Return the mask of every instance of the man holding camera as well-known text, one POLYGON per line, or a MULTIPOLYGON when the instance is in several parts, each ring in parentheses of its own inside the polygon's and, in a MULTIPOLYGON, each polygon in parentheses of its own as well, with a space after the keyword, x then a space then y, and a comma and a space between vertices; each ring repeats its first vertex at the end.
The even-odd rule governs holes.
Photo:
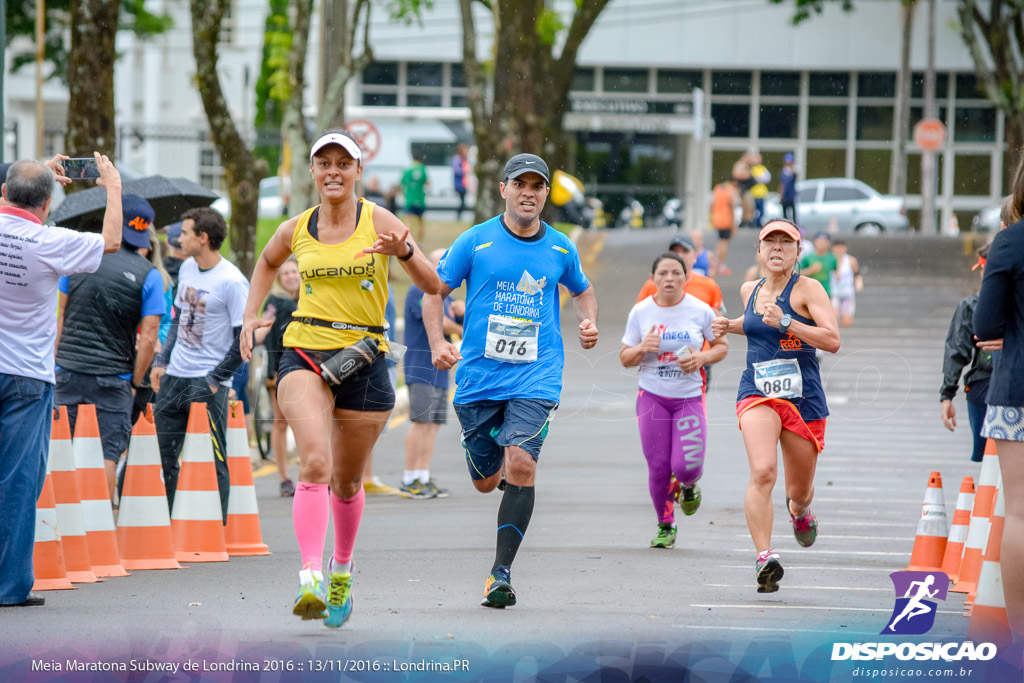
POLYGON ((186 260, 181 264, 174 304, 174 319, 162 350, 154 361, 150 376, 153 389, 157 396, 154 412, 169 506, 173 505, 179 469, 178 460, 182 449, 192 402, 204 402, 207 407, 216 466, 223 520, 226 525, 230 482, 226 457, 226 430, 228 399, 232 376, 242 361, 239 344, 243 312, 248 292, 248 281, 235 265, 220 256, 218 251, 228 232, 223 217, 213 209, 204 207, 189 210, 183 216, 179 245, 186 260))
MULTIPOLYGON (((29 591, 34 584, 33 559, 35 532, 35 506, 45 480, 54 391, 54 346, 58 324, 54 311, 59 277, 75 273, 96 271, 104 253, 117 252, 121 242, 121 176, 105 155, 95 154, 99 175, 98 185, 106 189, 106 210, 101 234, 87 234, 42 225, 49 213, 55 174, 41 162, 26 160, 11 164, 1 190, 5 205, 0 206, 0 351, 0 521, 0 606, 42 606, 46 599, 29 591)), ((68 183, 63 171, 57 176, 68 183)))

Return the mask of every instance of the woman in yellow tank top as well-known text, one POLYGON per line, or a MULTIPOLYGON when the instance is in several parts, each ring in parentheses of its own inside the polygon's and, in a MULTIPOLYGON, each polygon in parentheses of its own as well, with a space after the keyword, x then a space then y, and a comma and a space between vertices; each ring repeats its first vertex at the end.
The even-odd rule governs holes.
POLYGON ((389 257, 394 255, 420 288, 433 295, 440 290, 440 279, 430 262, 409 236, 409 230, 388 210, 355 196, 354 189, 362 171, 360 147, 343 131, 328 131, 312 145, 309 166, 322 204, 282 223, 265 247, 255 267, 246 306, 240 344, 244 359, 250 356, 254 329, 270 324, 257 314, 281 264, 294 252, 302 280, 297 309, 284 335, 285 351, 279 363, 277 384, 279 405, 294 433, 300 458, 299 481, 293 501, 293 518, 303 565, 293 613, 305 619, 323 619, 326 626, 339 627, 351 616, 352 552, 364 505, 362 474, 393 407, 395 398, 382 355, 387 349, 384 327, 389 257), (322 564, 328 521, 333 512, 335 542, 325 591, 322 564), (344 360, 359 352, 374 359, 337 384, 333 380, 344 374, 344 360))

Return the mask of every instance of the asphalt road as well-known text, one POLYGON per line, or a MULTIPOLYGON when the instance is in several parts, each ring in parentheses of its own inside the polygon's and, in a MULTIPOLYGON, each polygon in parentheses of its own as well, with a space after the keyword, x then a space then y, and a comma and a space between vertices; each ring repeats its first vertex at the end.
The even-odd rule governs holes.
MULTIPOLYGON (((744 339, 732 336, 730 355, 716 368, 707 398, 710 431, 701 509, 693 518, 677 514, 680 538, 672 551, 648 548, 656 528, 634 416, 636 371, 621 368, 617 357, 627 312, 670 232, 646 230, 584 234, 579 245, 601 305, 599 345, 584 353, 575 340, 572 305, 562 308, 567 354, 563 398, 540 459, 535 514, 511 576, 520 600, 514 608, 493 611, 478 606, 492 557, 499 494, 479 495, 469 483, 454 413, 439 435, 431 472, 452 497, 428 501, 369 497, 356 549, 355 608, 350 624, 337 632, 290 615, 300 562, 292 529, 291 500, 278 497, 276 476, 257 478, 263 536, 273 555, 149 572, 48 594, 46 607, 3 611, 0 617, 0 680, 48 680, 42 672, 31 674, 32 662, 77 660, 116 663, 255 662, 266 669, 243 680, 434 680, 525 679, 541 671, 545 680, 572 680, 602 668, 602 680, 654 678, 727 681, 740 672, 773 680, 851 680, 853 663, 828 661, 832 641, 877 641, 894 605, 889 573, 906 568, 930 471, 941 471, 950 519, 962 476, 979 474, 971 462, 965 403, 957 397, 962 426, 952 435, 940 425, 938 397, 943 339, 955 304, 978 283, 957 243, 885 239, 851 244, 866 270, 854 328, 843 331, 842 350, 821 363, 831 414, 817 473, 815 503, 820 536, 812 549, 799 548, 792 536, 779 483, 775 491, 774 544, 787 571, 777 594, 755 593, 753 550, 741 507, 749 470, 735 416, 736 385, 744 362, 744 339), (431 667, 466 659, 466 669, 445 674, 431 667)), ((396 486, 402 472, 407 424, 399 417, 378 444, 374 474, 396 486)), ((940 606, 928 640, 965 639, 968 620, 961 616, 963 595, 951 594, 940 606)), ((737 275, 722 280, 730 315, 739 315, 739 275, 752 260, 753 237, 743 233, 735 241, 730 262, 737 275)), ((172 680, 156 673, 137 673, 135 680, 172 680)), ((206 680, 229 680, 230 672, 210 672, 206 680)))

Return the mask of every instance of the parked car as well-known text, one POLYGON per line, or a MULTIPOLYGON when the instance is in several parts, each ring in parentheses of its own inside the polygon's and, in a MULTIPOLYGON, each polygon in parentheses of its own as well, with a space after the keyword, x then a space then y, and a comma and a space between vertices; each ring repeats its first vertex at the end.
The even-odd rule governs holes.
POLYGON ((984 232, 998 232, 1001 228, 1001 223, 1000 218, 1002 207, 1001 203, 984 209, 973 217, 972 222, 972 231, 981 233, 984 232))
MULTIPOLYGON (((284 217, 286 208, 285 201, 280 192, 280 178, 276 176, 270 176, 261 180, 259 185, 258 218, 279 218, 284 217)), ((222 197, 213 202, 211 207, 220 213, 226 219, 230 219, 230 201, 228 197, 222 197)))
MULTIPOLYGON (((808 234, 831 230, 833 217, 839 233, 878 234, 884 232, 906 231, 909 227, 904 200, 899 197, 882 195, 861 181, 845 178, 810 179, 796 184, 798 194, 797 215, 799 226, 808 234)), ((781 217, 782 213, 777 198, 770 198, 766 203, 766 219, 781 217)))

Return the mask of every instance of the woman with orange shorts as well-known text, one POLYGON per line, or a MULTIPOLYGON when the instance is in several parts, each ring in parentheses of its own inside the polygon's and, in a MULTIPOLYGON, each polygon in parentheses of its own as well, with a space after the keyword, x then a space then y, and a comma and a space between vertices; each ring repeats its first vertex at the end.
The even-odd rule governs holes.
POLYGON ((739 384, 737 413, 750 465, 750 478, 744 502, 747 525, 757 552, 756 568, 757 592, 775 592, 784 572, 777 553, 770 545, 773 516, 771 495, 777 478, 778 448, 781 444, 785 476, 786 502, 797 542, 805 548, 815 543, 817 522, 809 507, 814 493, 813 482, 817 458, 824 445, 825 424, 828 412, 815 350, 837 352, 841 342, 830 299, 820 283, 795 271, 800 249, 800 233, 796 225, 784 220, 773 220, 760 231, 757 259, 766 277, 741 285, 745 314, 732 320, 718 316, 711 325, 716 338, 730 332, 748 337, 747 364, 739 384))

